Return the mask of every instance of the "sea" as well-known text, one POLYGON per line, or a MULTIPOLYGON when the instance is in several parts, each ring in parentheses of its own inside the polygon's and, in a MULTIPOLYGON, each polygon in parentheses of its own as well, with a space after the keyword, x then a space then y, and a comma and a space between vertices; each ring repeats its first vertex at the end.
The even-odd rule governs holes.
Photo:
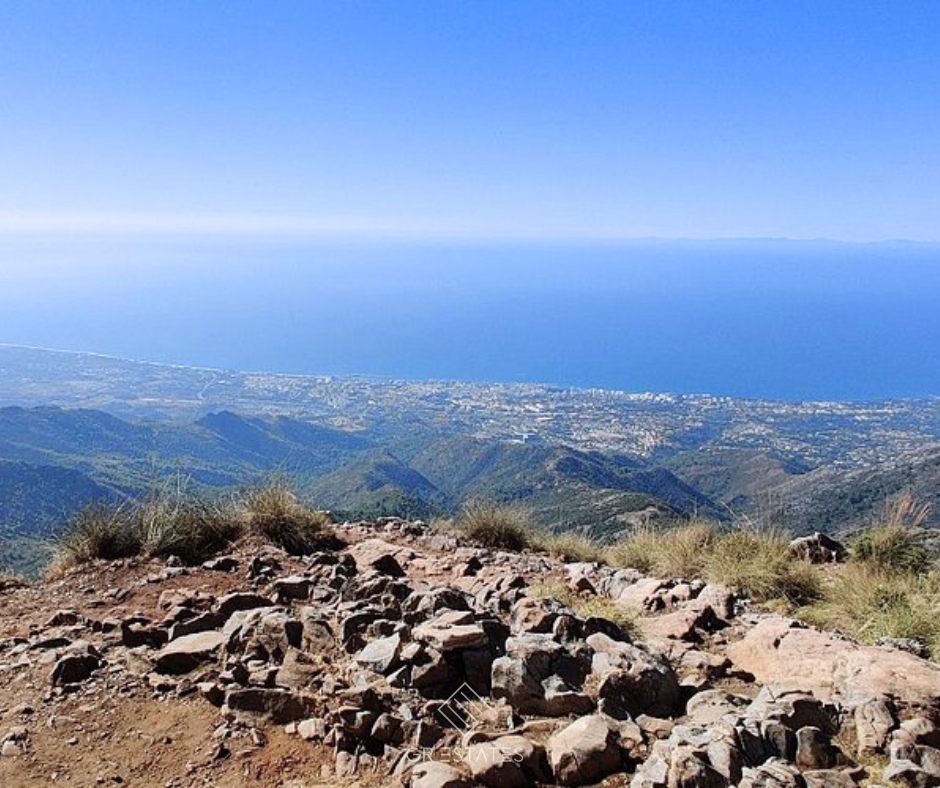
POLYGON ((137 359, 240 370, 394 378, 535 383, 644 392, 701 393, 786 400, 866 400, 940 396, 940 245, 897 242, 868 244, 773 240, 582 242, 350 240, 17 237, 0 240, 0 342, 102 353, 137 359))

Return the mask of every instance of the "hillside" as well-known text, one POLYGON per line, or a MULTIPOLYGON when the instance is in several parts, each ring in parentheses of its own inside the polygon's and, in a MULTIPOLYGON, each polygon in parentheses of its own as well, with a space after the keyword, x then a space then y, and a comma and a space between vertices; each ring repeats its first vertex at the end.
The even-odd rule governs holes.
POLYGON ((355 517, 371 517, 394 515, 427 518, 450 511, 454 503, 420 473, 401 462, 395 455, 385 450, 379 450, 310 483, 305 489, 308 498, 322 506, 355 517))
POLYGON ((668 515, 687 516, 697 512, 720 519, 725 515, 705 496, 666 470, 633 458, 578 451, 573 448, 532 444, 495 444, 468 438, 455 438, 432 444, 412 460, 412 465, 454 499, 476 498, 518 502, 529 507, 538 521, 551 530, 580 527, 598 536, 623 530, 631 514, 654 508, 668 515))
POLYGON ((0 528, 4 533, 32 537, 44 537, 74 509, 94 500, 112 500, 119 496, 115 490, 97 483, 80 472, 61 467, 34 465, 18 461, 0 460, 0 528))
POLYGON ((902 493, 909 493, 918 501, 929 506, 926 523, 929 528, 940 528, 940 446, 897 458, 881 467, 845 473, 836 473, 822 469, 782 487, 779 493, 781 499, 787 502, 792 511, 791 519, 804 521, 808 528, 833 532, 850 532, 868 526, 882 515, 885 501, 896 497, 902 493))
MULTIPOLYGON (((434 433, 425 444, 417 433, 409 433, 410 462, 403 461, 375 435, 363 430, 351 432, 282 415, 255 416, 220 410, 185 423, 127 421, 102 411, 45 406, 30 408, 0 407, 0 459, 22 470, 18 488, 10 487, 0 509, 7 514, 6 540, 44 534, 95 497, 138 497, 169 484, 181 483, 210 496, 256 484, 274 475, 291 479, 312 501, 350 517, 392 514, 426 517, 452 513, 468 499, 512 500, 531 509, 542 527, 553 530, 575 527, 600 535, 617 533, 631 523, 633 513, 656 511, 670 516, 697 513, 722 516, 710 500, 666 470, 636 459, 556 446, 479 440, 463 437, 440 438, 434 433), (42 466, 44 475, 23 476, 24 469, 42 466)), ((30 544, 22 544, 13 555, 29 552, 30 544)), ((22 557, 13 566, 24 569, 22 557)))

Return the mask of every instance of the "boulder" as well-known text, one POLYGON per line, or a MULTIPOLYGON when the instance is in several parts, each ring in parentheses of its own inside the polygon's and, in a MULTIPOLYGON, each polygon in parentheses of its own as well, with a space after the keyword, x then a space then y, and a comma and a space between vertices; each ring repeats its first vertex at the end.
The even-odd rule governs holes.
POLYGON ((796 746, 795 763, 802 771, 831 769, 837 764, 839 757, 839 751, 831 742, 829 738, 818 728, 811 726, 805 726, 796 732, 796 746))
POLYGON ((588 710, 590 701, 580 693, 590 669, 590 650, 583 644, 562 645, 553 639, 551 635, 528 633, 506 639, 506 655, 492 662, 492 693, 495 698, 504 699, 518 712, 524 714, 564 715, 588 710))
POLYGON ((398 666, 401 647, 401 638, 397 633, 390 636, 372 641, 355 656, 355 661, 361 666, 378 673, 387 674, 398 666))
POLYGON ((486 646, 488 642, 485 630, 478 624, 472 622, 473 614, 455 611, 450 611, 440 615, 436 618, 414 628, 412 635, 414 640, 426 643, 443 652, 486 646))
POLYGON ((304 600, 309 598, 310 590, 314 583, 312 579, 308 577, 296 575, 292 575, 274 580, 273 590, 276 601, 280 604, 294 600, 304 600))
POLYGON ((616 736, 603 715, 591 715, 580 718, 552 736, 548 743, 549 761, 556 783, 566 786, 577 786, 593 784, 621 769, 621 755, 616 736))
POLYGON ((304 720, 310 717, 314 710, 314 705, 311 699, 298 693, 287 690, 251 687, 253 688, 233 688, 228 690, 225 697, 225 709, 244 721, 253 724, 261 722, 272 722, 276 724, 284 724, 304 720))
POLYGON ((75 649, 73 652, 62 657, 55 663, 51 676, 51 684, 56 687, 65 685, 76 684, 83 682, 90 678, 93 672, 104 666, 105 662, 97 651, 90 645, 85 648, 75 649))
POLYGON ((670 755, 668 784, 670 788, 727 788, 729 781, 709 763, 706 756, 695 748, 687 745, 681 745, 674 748, 670 755))
POLYGON ((714 632, 727 625, 716 614, 710 605, 698 605, 690 607, 684 607, 674 612, 650 618, 641 618, 636 621, 645 636, 655 638, 680 640, 696 643, 702 643, 705 634, 714 632))
POLYGON ((244 592, 235 592, 222 597, 218 601, 215 608, 215 612, 220 616, 223 622, 227 621, 232 614, 238 611, 244 611, 259 608, 273 606, 273 602, 269 599, 254 593, 244 592))
POLYGON ((521 597, 513 606, 510 615, 510 629, 513 635, 518 635, 524 633, 548 633, 552 632, 554 622, 562 612, 572 612, 555 599, 549 598, 529 597, 521 597))
POLYGON ((476 781, 492 788, 527 788, 547 778, 544 749, 522 736, 516 735, 508 735, 492 741, 471 745, 465 754, 473 777, 476 781))
POLYGON ((447 610, 460 611, 469 611, 471 607, 471 597, 462 591, 449 586, 442 586, 427 590, 414 591, 401 604, 404 621, 412 624, 421 622, 441 611, 447 610))
POLYGON ((635 645, 613 640, 599 632, 587 638, 587 643, 595 651, 592 661, 592 671, 599 681, 598 696, 602 711, 616 718, 624 719, 642 714, 657 716, 672 716, 680 701, 680 690, 678 680, 671 666, 664 660, 654 656, 635 645))
POLYGON ((930 774, 913 761, 905 759, 896 759, 891 761, 882 773, 884 780, 893 785, 902 785, 914 788, 932 788, 940 785, 940 778, 930 774))
POLYGON ((856 733, 857 745, 857 755, 864 757, 871 757, 885 752, 890 732, 896 725, 894 714, 888 703, 880 699, 876 699, 861 704, 854 709, 853 715, 856 733))
POLYGON ((411 772, 411 788, 472 788, 473 781, 448 764, 438 761, 426 761, 415 766, 411 772))
POLYGON ((813 535, 795 538, 791 541, 789 547, 792 554, 797 557, 815 564, 836 563, 844 560, 848 554, 846 547, 833 538, 816 531, 813 535))
POLYGON ((189 672, 204 663, 215 660, 228 639, 224 633, 217 631, 208 631, 184 636, 170 642, 158 653, 155 663, 155 668, 158 673, 169 674, 181 674, 189 672))
POLYGON ((857 780, 849 772, 833 770, 829 770, 816 770, 804 771, 802 775, 806 788, 855 788, 858 784, 857 780))
POLYGON ((220 556, 206 561, 202 563, 202 568, 207 570, 224 572, 229 573, 237 570, 239 566, 238 560, 232 556, 220 556))

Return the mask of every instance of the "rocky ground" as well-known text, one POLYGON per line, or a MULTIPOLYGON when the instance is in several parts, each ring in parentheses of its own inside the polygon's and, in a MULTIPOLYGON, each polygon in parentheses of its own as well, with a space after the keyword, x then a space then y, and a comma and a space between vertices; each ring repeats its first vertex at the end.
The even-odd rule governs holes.
POLYGON ((347 547, 298 559, 262 542, 241 541, 231 553, 196 568, 139 559, 89 565, 38 585, 0 587, 0 786, 266 786, 409 785, 418 788, 473 786, 765 786, 940 785, 940 667, 902 650, 862 646, 756 608, 724 588, 545 557, 472 548, 419 524, 392 519, 336 527, 347 547), (560 588, 570 607, 545 593, 560 588), (626 627, 621 611, 631 611, 637 625, 626 627))

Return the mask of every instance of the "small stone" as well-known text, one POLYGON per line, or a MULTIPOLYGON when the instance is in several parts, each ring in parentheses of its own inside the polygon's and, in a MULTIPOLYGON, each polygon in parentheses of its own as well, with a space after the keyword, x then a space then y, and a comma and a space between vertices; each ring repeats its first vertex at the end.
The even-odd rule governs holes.
POLYGON ((206 561, 202 564, 202 568, 212 571, 217 571, 229 573, 237 570, 239 565, 238 560, 232 556, 220 556, 206 561))

